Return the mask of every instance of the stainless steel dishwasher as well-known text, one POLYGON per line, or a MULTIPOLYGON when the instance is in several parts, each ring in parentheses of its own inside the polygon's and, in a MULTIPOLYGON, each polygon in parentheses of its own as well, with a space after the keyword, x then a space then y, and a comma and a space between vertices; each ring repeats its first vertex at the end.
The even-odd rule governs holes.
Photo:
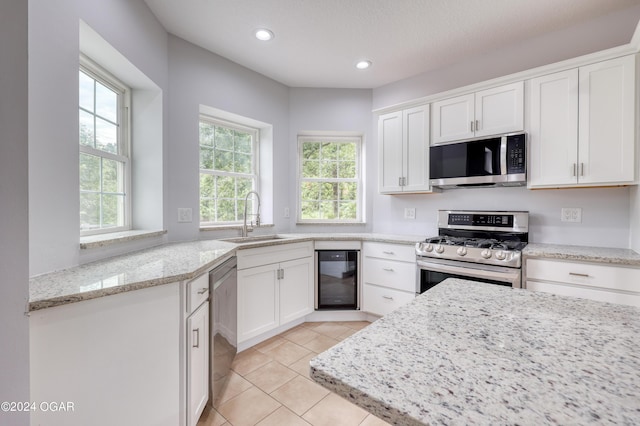
POLYGON ((236 257, 232 257, 210 272, 210 292, 212 296, 210 320, 211 339, 210 337, 210 393, 209 404, 214 405, 226 386, 232 363, 237 352, 237 262, 236 257))

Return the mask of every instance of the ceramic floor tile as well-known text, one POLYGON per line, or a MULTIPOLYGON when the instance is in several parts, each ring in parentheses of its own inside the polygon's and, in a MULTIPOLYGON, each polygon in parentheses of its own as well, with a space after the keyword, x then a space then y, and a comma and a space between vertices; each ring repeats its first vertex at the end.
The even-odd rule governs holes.
POLYGON ((220 413, 213 409, 207 406, 204 411, 198 422, 197 421, 197 426, 221 426, 225 424, 226 420, 220 413))
POLYGON ((371 324, 371 322, 365 321, 351 321, 347 322, 340 322, 339 324, 343 325, 349 328, 356 330, 360 330, 371 324))
POLYGON ((252 348, 264 353, 286 342, 284 338, 279 335, 271 338, 252 347, 252 348))
POLYGON ((316 356, 316 352, 311 352, 311 353, 301 358, 301 359, 290 365, 288 367, 302 376, 310 379, 310 368, 309 363, 312 358, 316 356))
POLYGON ((301 376, 298 376, 273 392, 270 395, 289 409, 298 415, 301 415, 327 396, 330 392, 321 386, 301 376))
POLYGON ((289 369, 276 361, 273 361, 253 371, 245 376, 246 379, 267 393, 270 393, 298 375, 295 371, 289 369))
POLYGON ((335 339, 336 338, 347 331, 349 331, 349 328, 343 325, 337 324, 327 323, 317 326, 312 330, 316 332, 330 337, 335 339))
POLYGON ((319 336, 303 345, 306 348, 316 353, 321 353, 340 342, 333 338, 323 335, 319 335, 319 336))
POLYGON ((272 361, 272 359, 264 353, 251 348, 237 354, 232 365, 232 370, 243 376, 260 367, 263 366, 272 361))
POLYGON ((308 423, 285 407, 281 407, 275 411, 257 424, 257 426, 309 426, 309 423, 308 423))
POLYGON ((251 383, 235 372, 231 371, 228 379, 220 393, 217 397, 217 399, 214 403, 214 407, 218 407, 225 402, 234 397, 245 391, 253 386, 251 383))
POLYGON ((303 419, 315 426, 333 426, 337 425, 344 426, 358 426, 366 418, 369 413, 335 394, 331 393, 303 415, 303 419))
POLYGON ((256 387, 252 387, 244 392, 221 405, 218 410, 233 426, 252 426, 256 424, 278 409, 281 405, 280 403, 256 387))
POLYGON ((286 366, 287 366, 297 361, 311 352, 303 347, 292 342, 288 341, 264 353, 273 359, 277 361, 286 366))
POLYGON ((346 331, 336 339, 340 341, 343 340, 358 332, 358 330, 353 329, 349 329, 346 331))
POLYGON ((390 424, 371 414, 370 413, 360 425, 361 426, 391 426, 390 424))
POLYGON ((308 328, 304 327, 299 327, 292 331, 285 334, 284 338, 295 343, 299 345, 303 345, 308 342, 320 335, 316 332, 308 328))

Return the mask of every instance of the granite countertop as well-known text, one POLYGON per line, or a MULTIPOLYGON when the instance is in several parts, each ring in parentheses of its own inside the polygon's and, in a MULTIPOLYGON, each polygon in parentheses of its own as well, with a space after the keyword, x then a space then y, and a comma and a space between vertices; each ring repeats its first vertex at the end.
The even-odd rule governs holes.
POLYGON ((412 302, 393 312, 311 360, 311 376, 317 382, 392 424, 402 425, 439 424, 444 425, 547 424, 639 424, 640 414, 640 308, 515 289, 458 279, 448 279, 418 297, 412 302))
POLYGON ((640 266, 640 254, 630 249, 599 247, 582 246, 551 244, 529 243, 522 252, 523 258, 542 258, 604 263, 619 265, 640 266))
POLYGON ((401 244, 414 244, 423 238, 416 236, 411 236, 358 233, 348 233, 340 234, 277 234, 280 239, 247 241, 240 243, 233 243, 222 240, 204 240, 192 242, 172 243, 87 264, 76 267, 32 277, 29 284, 30 292, 28 311, 32 311, 149 287, 195 278, 242 249, 317 240, 330 241, 371 241, 401 244))

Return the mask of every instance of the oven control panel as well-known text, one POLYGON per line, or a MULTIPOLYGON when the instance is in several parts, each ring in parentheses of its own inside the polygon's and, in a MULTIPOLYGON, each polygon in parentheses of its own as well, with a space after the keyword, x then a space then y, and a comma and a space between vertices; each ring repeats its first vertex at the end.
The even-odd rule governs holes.
POLYGON ((508 228, 513 227, 514 222, 513 215, 507 214, 483 214, 453 213, 448 216, 448 224, 456 226, 482 226, 503 227, 508 228))

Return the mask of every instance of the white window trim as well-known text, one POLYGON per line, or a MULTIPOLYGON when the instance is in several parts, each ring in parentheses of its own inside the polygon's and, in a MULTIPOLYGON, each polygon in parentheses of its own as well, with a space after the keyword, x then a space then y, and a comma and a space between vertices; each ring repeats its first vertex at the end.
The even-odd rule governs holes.
MULTIPOLYGON (((252 134, 252 175, 232 172, 214 171, 198 167, 199 173, 209 174, 215 176, 249 177, 253 179, 254 185, 253 191, 260 193, 260 166, 259 168, 260 129, 244 125, 231 121, 225 120, 205 114, 200 114, 198 123, 203 122, 252 134)), ((200 221, 200 227, 204 228, 225 227, 244 224, 240 219, 235 221, 200 221)), ((198 183, 198 216, 200 219, 200 187, 198 183)), ((200 155, 200 140, 198 131, 198 155, 200 155)))
POLYGON ((363 214, 364 191, 363 168, 363 135, 344 132, 331 133, 323 132, 317 135, 311 134, 302 134, 298 135, 297 176, 296 197, 297 201, 296 218, 296 224, 360 224, 364 223, 363 214), (301 185, 303 181, 318 181, 323 182, 328 179, 319 178, 315 179, 302 177, 302 159, 303 151, 302 147, 304 142, 342 142, 355 142, 357 146, 356 149, 356 162, 357 178, 353 179, 339 179, 336 181, 345 182, 358 182, 358 188, 356 206, 356 219, 347 220, 343 219, 302 219, 302 214, 301 185))
POLYGON ((79 70, 81 70, 102 83, 120 94, 118 98, 121 103, 118 107, 119 121, 118 133, 119 141, 119 147, 122 151, 121 155, 109 153, 92 147, 79 144, 79 153, 83 153, 122 162, 124 163, 124 202, 125 204, 123 226, 88 230, 80 230, 80 237, 95 235, 116 233, 131 230, 132 205, 131 200, 131 139, 130 118, 131 90, 121 81, 85 55, 81 54, 79 70))

